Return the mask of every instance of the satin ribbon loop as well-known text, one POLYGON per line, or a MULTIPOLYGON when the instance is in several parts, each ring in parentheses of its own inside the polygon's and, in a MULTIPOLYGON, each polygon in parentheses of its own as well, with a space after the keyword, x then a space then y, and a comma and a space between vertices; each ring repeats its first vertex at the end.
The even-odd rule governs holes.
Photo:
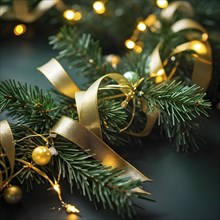
MULTIPOLYGON (((74 120, 66 116, 62 116, 61 118, 55 125, 51 130, 52 133, 57 134, 61 136, 74 143, 84 150, 90 150, 90 152, 96 160, 100 161, 102 165, 107 166, 111 166, 111 168, 116 168, 124 170, 123 176, 130 176, 133 180, 139 179, 142 181, 150 181, 150 179, 148 178, 121 157, 114 151, 104 142, 91 131, 81 124, 74 120)), ((135 188, 135 191, 141 192, 143 193, 144 191, 138 188, 135 188)), ((148 194, 150 193, 144 192, 148 194)))
POLYGON ((175 12, 178 10, 184 11, 188 16, 192 17, 194 15, 194 11, 193 8, 190 3, 189 3, 185 1, 177 1, 175 2, 171 2, 168 7, 167 7, 163 9, 162 10, 160 15, 162 19, 164 19, 170 22, 172 22, 172 21, 174 17, 175 12))
MULTIPOLYGON (((212 76, 212 53, 210 45, 208 41, 208 35, 206 30, 200 24, 193 20, 188 18, 187 18, 176 21, 174 24, 170 24, 170 29, 173 33, 177 33, 182 31, 191 30, 191 32, 182 32, 183 35, 188 41, 177 46, 172 50, 165 60, 162 60, 160 54, 160 49, 163 47, 162 42, 159 42, 158 44, 151 54, 151 60, 149 66, 150 72, 150 76, 153 77, 161 76, 164 81, 169 80, 173 77, 178 65, 178 60, 169 75, 165 72, 165 67, 168 63, 169 58, 177 54, 185 52, 190 50, 194 52, 193 59, 194 57, 194 66, 192 76, 192 82, 200 86, 205 91, 207 90, 212 76), (200 34, 196 36, 195 35, 196 30, 200 34)), ((174 20, 174 15, 177 10, 183 9, 188 11, 188 15, 193 16, 193 11, 192 7, 189 3, 182 1, 172 3, 166 8, 161 11, 161 17, 171 22, 174 20)))
MULTIPOLYGON (((8 174, 8 169, 6 166, 4 170, 0 172, 0 190, 4 185, 4 181, 5 181, 10 177, 7 175, 12 175, 14 170, 15 156, 15 145, 13 135, 10 127, 7 121, 5 120, 1 121, 0 122, 0 144, 4 151, 5 152, 1 152, 0 150, 0 154, 3 154, 3 155, 0 155, 0 159, 4 157, 4 155, 5 154, 9 162, 10 168, 10 174, 8 174), (6 178, 3 178, 3 171, 5 174, 6 178)), ((4 164, 5 166, 5 163, 4 164)))
POLYGON ((102 139, 102 135, 101 128, 100 119, 98 109, 98 92, 101 81, 106 78, 110 78, 112 79, 118 83, 118 85, 123 85, 128 86, 127 88, 123 88, 119 86, 118 90, 119 89, 125 94, 127 93, 130 87, 130 83, 125 77, 120 74, 116 73, 109 73, 95 81, 88 89, 86 92, 77 92, 76 95, 77 108, 79 119, 79 123, 83 125, 88 129, 92 131, 95 135, 102 139))
POLYGON ((75 97, 75 93, 80 90, 79 89, 75 83, 74 83, 66 72, 57 60, 52 58, 50 61, 40 67, 37 68, 40 72, 44 74, 44 75, 53 85, 58 91, 68 97, 74 99, 75 97))

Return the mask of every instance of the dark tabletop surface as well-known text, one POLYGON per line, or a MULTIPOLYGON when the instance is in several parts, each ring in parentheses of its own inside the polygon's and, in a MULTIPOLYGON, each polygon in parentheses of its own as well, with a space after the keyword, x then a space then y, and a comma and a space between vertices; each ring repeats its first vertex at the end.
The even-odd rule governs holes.
MULTIPOLYGON (((155 182, 145 183, 145 190, 152 192, 152 198, 156 200, 156 203, 144 201, 139 201, 139 203, 145 210, 139 212, 135 219, 170 220, 206 220, 220 219, 220 116, 220 112, 213 110, 210 113, 210 118, 204 121, 201 127, 201 133, 204 137, 206 142, 198 153, 194 154, 178 154, 171 148, 171 144, 154 132, 148 137, 144 139, 143 147, 138 146, 126 147, 121 155, 155 182)), ((45 90, 51 87, 50 83, 35 68, 43 64, 56 55, 48 44, 47 39, 38 39, 26 40, 18 38, 19 39, 5 40, 1 42, 0 53, 0 80, 11 79, 37 85, 45 90)), ((70 219, 65 211, 51 210, 51 208, 60 206, 55 193, 51 191, 47 191, 48 185, 36 186, 33 192, 25 195, 20 203, 14 206, 8 205, 0 198, 0 220, 13 219, 36 219, 40 220, 53 219, 70 219)), ((81 195, 76 188, 71 196, 68 185, 65 181, 63 184, 63 197, 65 201, 72 203, 80 210, 80 215, 71 219, 86 219, 90 220, 107 219, 120 219, 114 211, 100 209, 96 211, 94 203, 88 201, 88 198, 81 195)), ((83 79, 73 74, 73 78, 78 84, 82 83, 83 79)), ((68 73, 67 65, 63 63, 68 73)), ((2 114, 1 119, 6 117, 2 114)))

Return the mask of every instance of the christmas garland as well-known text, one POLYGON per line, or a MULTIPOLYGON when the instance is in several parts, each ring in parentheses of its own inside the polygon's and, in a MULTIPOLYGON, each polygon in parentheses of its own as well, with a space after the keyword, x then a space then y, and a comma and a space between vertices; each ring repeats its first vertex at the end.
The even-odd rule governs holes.
MULTIPOLYGON (((4 190, 4 198, 11 204, 17 203, 21 198, 22 193, 19 187, 9 185, 11 180, 16 177, 21 183, 25 183, 31 188, 34 181, 42 184, 46 179, 57 193, 63 207, 69 212, 77 213, 80 211, 72 205, 63 201, 59 181, 64 178, 68 179, 71 189, 75 183, 83 194, 88 196, 90 200, 95 200, 112 209, 116 209, 119 215, 132 217, 135 212, 132 198, 144 198, 150 201, 149 194, 141 187, 144 181, 151 180, 118 155, 109 145, 114 146, 118 137, 118 142, 130 141, 132 137, 138 138, 149 134, 157 122, 161 129, 169 139, 173 139, 177 148, 187 152, 190 146, 196 151, 198 147, 192 132, 196 130, 194 119, 202 115, 208 116, 207 111, 210 107, 210 103, 204 97, 211 78, 211 50, 207 40, 208 36, 206 31, 197 23, 190 19, 180 20, 172 25, 170 19, 180 7, 192 10, 189 5, 183 2, 172 4, 161 12, 161 16, 169 20, 170 29, 174 33, 186 30, 191 30, 185 37, 188 41, 175 47, 163 60, 160 55, 163 41, 159 43, 151 54, 149 63, 146 54, 131 54, 120 61, 113 55, 109 62, 101 54, 99 45, 87 35, 79 37, 74 29, 64 27, 59 34, 50 40, 61 51, 61 55, 70 59, 81 72, 91 71, 94 75, 106 73, 93 82, 86 91, 81 91, 57 61, 53 59, 44 65, 38 68, 57 89, 57 98, 52 98, 50 91, 44 95, 38 87, 33 88, 10 80, 1 83, 0 94, 1 112, 6 111, 7 115, 17 119, 18 123, 9 125, 6 120, 0 122, 0 190, 4 190), (169 69, 171 74, 167 75, 167 66, 169 58, 175 55, 189 50, 193 52, 195 59, 195 64, 191 80, 198 85, 175 80, 174 73, 178 68, 178 63, 169 69), (137 60, 138 66, 134 72, 129 69, 133 64, 125 61, 137 60), (195 32, 203 37, 193 39, 195 32), (120 68, 126 71, 119 71, 120 68)), ((153 30, 161 27, 162 23, 155 27, 155 23, 148 27, 153 30)))

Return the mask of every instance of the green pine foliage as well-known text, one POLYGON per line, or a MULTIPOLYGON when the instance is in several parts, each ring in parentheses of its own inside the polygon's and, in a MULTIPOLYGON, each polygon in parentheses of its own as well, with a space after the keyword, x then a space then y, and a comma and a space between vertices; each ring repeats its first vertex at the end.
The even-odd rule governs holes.
MULTIPOLYGON (((199 149, 200 138, 196 132, 191 132, 194 130, 192 125, 198 123, 196 121, 199 116, 208 116, 207 110, 210 109, 211 103, 205 99, 205 95, 199 87, 194 85, 189 85, 185 82, 172 81, 159 84, 160 85, 155 84, 151 78, 149 78, 149 58, 149 52, 147 51, 140 54, 138 54, 131 52, 121 58, 121 63, 113 71, 122 74, 123 74, 129 71, 135 72, 138 76, 140 78, 144 77, 145 79, 138 88, 138 92, 143 92, 144 96, 137 98, 143 101, 143 99, 149 112, 156 108, 160 109, 158 124, 161 128, 162 133, 170 140, 173 140, 174 145, 178 151, 195 151, 199 149), (187 132, 182 132, 187 128, 187 132)), ((101 48, 98 48, 98 42, 94 42, 89 35, 83 35, 83 38, 87 43, 82 44, 76 28, 63 27, 56 36, 51 37, 51 44, 53 44, 53 48, 59 50, 59 54, 58 58, 66 58, 69 62, 72 69, 75 65, 78 69, 79 73, 86 77, 90 77, 89 72, 93 73, 91 77, 96 79, 103 75, 112 71, 110 64, 106 63, 104 57, 101 53, 101 48), (96 68, 103 67, 100 71, 94 71, 94 67, 89 64, 89 59, 83 59, 83 57, 89 57, 93 52, 96 68), (78 44, 83 45, 83 56, 75 56, 80 50, 78 44), (82 71, 78 64, 79 62, 82 67, 82 71), (88 67, 84 73, 84 70, 86 65, 88 67), (89 49, 85 46, 89 44, 89 49), (66 46, 68 45, 76 45, 74 46, 66 46), (97 45, 94 47, 91 45, 97 45)), ((138 115, 132 127, 133 130, 137 130, 143 122, 143 117, 138 115)), ((135 112, 141 111, 141 107, 137 104, 137 111, 135 112)), ((128 115, 130 114, 125 110, 128 115)))
MULTIPOLYGON (((116 210, 119 215, 132 217, 135 213, 133 198, 140 198, 152 201, 149 197, 142 193, 133 192, 133 188, 142 187, 141 180, 133 180, 128 177, 121 177, 123 170, 114 169, 102 166, 100 162, 92 158, 92 156, 89 151, 85 151, 74 144, 59 137, 55 139, 49 138, 49 142, 53 144, 59 155, 52 157, 51 163, 44 167, 35 165, 53 179, 59 173, 62 179, 67 179, 70 185, 71 190, 76 185, 79 190, 90 199, 102 204, 104 208, 108 207, 111 209, 116 210)), ((0 94, 1 112, 5 111, 8 116, 18 121, 15 125, 11 125, 16 143, 16 158, 32 162, 31 154, 35 147, 45 145, 45 142, 38 136, 32 137, 28 135, 33 135, 32 130, 39 132, 46 137, 49 133, 50 128, 55 124, 61 115, 65 114, 63 111, 64 106, 56 103, 49 92, 44 95, 41 90, 37 87, 32 88, 32 86, 22 85, 13 81, 5 81, 0 83, 0 94)), ((110 132, 103 132, 107 139, 115 140, 113 135, 117 130, 115 120, 120 120, 121 127, 125 123, 126 115, 122 110, 120 105, 112 100, 105 100, 100 104, 99 108, 102 113, 102 119, 103 127, 108 127, 110 132), (109 108, 109 104, 112 107, 110 111, 105 111, 109 108), (108 124, 104 123, 105 120, 111 121, 108 124), (113 121, 108 120, 113 118, 113 121)), ((39 184, 45 182, 44 178, 30 169, 24 169, 17 177, 22 184, 25 183, 28 191, 33 190, 35 182, 39 184)), ((16 161, 15 168, 15 172, 22 168, 22 164, 16 161)))
MULTIPOLYGON (((162 132, 168 139, 173 141, 177 151, 198 151, 200 139, 196 128, 198 127, 198 118, 201 116, 208 116, 207 111, 210 107, 210 102, 205 99, 205 95, 198 86, 192 85, 188 85, 184 82, 180 82, 173 80, 157 84, 149 76, 149 71, 148 66, 149 62, 147 53, 136 54, 132 52, 121 59, 121 64, 115 68, 106 62, 98 42, 94 41, 90 35, 78 35, 76 29, 64 27, 59 34, 51 38, 51 44, 53 44, 55 49, 59 50, 59 57, 64 58, 68 60, 71 68, 77 68, 77 71, 85 76, 89 79, 96 79, 105 74, 113 71, 122 75, 128 71, 136 73, 137 79, 145 78, 138 86, 135 92, 136 99, 134 104, 131 99, 126 108, 121 105, 125 97, 118 96, 120 91, 111 89, 109 90, 103 89, 99 91, 98 98, 98 108, 100 116, 102 131, 105 141, 112 146, 115 147, 133 140, 130 136, 129 131, 137 132, 143 128, 146 121, 145 113, 150 113, 156 109, 159 109, 158 123, 162 132), (120 129, 126 126, 129 122, 134 108, 135 108, 135 116, 133 122, 127 131, 123 132, 120 129), (118 98, 105 99, 110 96, 114 96, 118 98)), ((12 80, 0 82, 0 111, 5 112, 8 117, 12 117, 15 121, 15 125, 12 126, 17 144, 16 153, 16 158, 23 159, 30 162, 32 161, 31 154, 34 148, 45 144, 42 138, 27 136, 32 134, 32 130, 48 137, 49 143, 56 148, 58 155, 52 157, 51 163, 44 167, 38 167, 44 172, 48 174, 51 178, 59 174, 62 179, 67 179, 70 185, 70 190, 75 185, 79 188, 83 195, 87 195, 90 199, 98 202, 102 204, 104 208, 108 207, 116 210, 119 215, 131 217, 135 212, 133 198, 144 198, 151 201, 149 197, 144 194, 135 192, 132 189, 143 186, 139 180, 133 180, 128 177, 121 177, 122 170, 112 169, 109 167, 103 167, 100 162, 93 159, 89 151, 84 151, 76 145, 58 137, 54 138, 48 136, 52 127, 59 119, 63 115, 78 119, 75 101, 62 95, 48 91, 45 95, 40 88, 26 85, 22 85, 12 80)), ((28 190, 33 189, 33 182, 41 183, 45 180, 38 174, 24 168, 18 177, 21 183, 26 183, 28 190)), ((106 88, 106 85, 114 85, 114 80, 106 80, 101 84, 101 88, 106 88)), ((17 162, 16 166, 16 170, 22 166, 17 162)))

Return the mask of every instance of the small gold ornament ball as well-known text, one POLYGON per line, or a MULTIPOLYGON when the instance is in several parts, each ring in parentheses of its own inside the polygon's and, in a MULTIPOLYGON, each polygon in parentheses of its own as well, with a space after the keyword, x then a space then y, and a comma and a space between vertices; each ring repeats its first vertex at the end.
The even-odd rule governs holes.
POLYGON ((4 199, 5 199, 7 203, 11 204, 15 204, 19 202, 21 200, 22 196, 22 189, 21 191, 20 187, 16 186, 10 186, 4 190, 4 195, 3 193, 4 199))
POLYGON ((51 159, 51 153, 49 149, 48 148, 48 147, 43 146, 39 146, 35 148, 32 153, 32 158, 35 163, 39 165, 45 165, 49 163, 51 159))

